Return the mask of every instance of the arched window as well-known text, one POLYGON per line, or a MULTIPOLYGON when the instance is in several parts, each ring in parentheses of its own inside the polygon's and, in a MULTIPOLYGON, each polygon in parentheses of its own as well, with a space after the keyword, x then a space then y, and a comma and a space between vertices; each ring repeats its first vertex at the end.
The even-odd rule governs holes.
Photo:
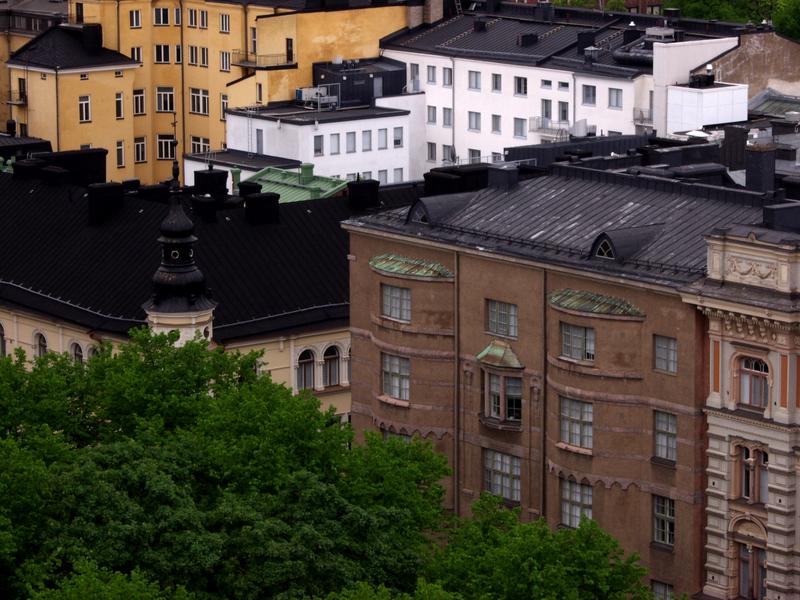
POLYGON ((76 342, 73 342, 70 347, 70 355, 76 363, 83 363, 84 356, 83 355, 83 350, 80 344, 76 342))
POLYGON ((614 251, 612 245, 608 239, 603 239, 599 244, 595 253, 595 257, 610 259, 615 259, 614 251))
POLYGON ((769 397, 769 368, 766 362, 760 359, 749 357, 745 357, 740 360, 739 370, 740 380, 740 394, 739 403, 757 408, 766 408, 769 397))
POLYGON ((97 355, 98 351, 97 347, 93 345, 89 347, 88 352, 88 358, 90 359, 97 355))
POLYGON ((300 355, 298 359, 297 370, 297 389, 314 389, 314 372, 315 354, 310 350, 305 350, 300 355))
POLYGON ((323 380, 323 384, 325 387, 339 385, 340 356, 338 348, 335 346, 330 346, 325 350, 324 355, 323 380))
POLYGON ((36 333, 34 337, 34 355, 37 357, 42 357, 48 352, 47 341, 45 337, 42 333, 36 333))
POLYGON ((6 339, 4 329, 1 323, 0 325, 0 357, 6 356, 6 339))

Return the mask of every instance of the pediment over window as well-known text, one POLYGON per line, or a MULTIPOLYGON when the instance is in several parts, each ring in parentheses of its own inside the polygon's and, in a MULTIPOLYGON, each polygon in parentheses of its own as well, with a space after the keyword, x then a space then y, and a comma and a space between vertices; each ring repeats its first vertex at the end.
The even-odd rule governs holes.
POLYGON ((524 366, 508 343, 500 340, 494 340, 475 357, 481 363, 490 367, 510 369, 524 369, 524 366))

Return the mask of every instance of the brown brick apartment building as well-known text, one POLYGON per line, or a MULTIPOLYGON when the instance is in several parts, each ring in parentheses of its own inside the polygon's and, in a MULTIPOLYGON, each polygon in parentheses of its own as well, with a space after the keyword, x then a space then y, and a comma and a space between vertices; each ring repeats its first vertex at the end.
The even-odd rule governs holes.
POLYGON ((426 437, 448 456, 454 472, 448 482, 448 503, 462 515, 484 489, 520 506, 526 519, 544 516, 551 525, 575 525, 583 514, 591 517, 621 541, 626 550, 639 552, 658 592, 700 592, 704 579, 705 402, 708 393, 707 324, 702 312, 682 299, 681 290, 706 274, 706 235, 721 224, 761 222, 764 195, 560 166, 547 175, 518 182, 516 169, 489 168, 489 188, 478 191, 421 198, 412 208, 381 213, 346 222, 350 235, 352 366, 352 419, 355 429, 426 437))

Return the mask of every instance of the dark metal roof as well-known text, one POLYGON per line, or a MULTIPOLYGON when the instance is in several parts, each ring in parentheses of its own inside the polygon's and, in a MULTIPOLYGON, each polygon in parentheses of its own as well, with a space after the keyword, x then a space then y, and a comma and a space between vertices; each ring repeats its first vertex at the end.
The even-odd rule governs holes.
POLYGON ((27 137, 15 137, 3 134, 0 134, 0 157, 6 159, 14 156, 26 154, 30 152, 48 152, 52 150, 50 142, 41 138, 27 137))
POLYGON ((8 59, 7 64, 31 67, 43 67, 49 69, 69 69, 85 67, 120 66, 138 65, 137 62, 118 52, 101 47, 97 52, 89 52, 83 42, 82 32, 80 27, 62 24, 50 28, 24 45, 8 59))
POLYGON ((402 109, 396 109, 388 107, 365 107, 343 108, 336 110, 308 110, 294 104, 287 105, 283 103, 277 106, 260 107, 256 109, 237 108, 228 110, 229 114, 273 121, 298 125, 313 125, 317 123, 324 123, 408 115, 410 111, 402 109))
MULTIPOLYGON (((24 180, 0 173, 0 195, 3 199, 4 218, 0 222, 0 236, 4 241, 4 252, 0 253, 0 299, 101 331, 124 334, 130 327, 144 322, 145 316, 141 306, 152 294, 151 279, 160 262, 159 227, 169 207, 129 193, 120 212, 100 226, 88 226, 87 203, 81 187, 46 185, 37 180, 24 180)), ((280 224, 250 225, 240 206, 219 210, 216 222, 206 222, 192 216, 198 241, 195 247, 196 258, 216 302, 214 336, 219 341, 348 318, 348 240, 339 222, 353 215, 344 196, 280 205, 280 224)))
POLYGON ((244 168, 250 170, 259 170, 269 167, 283 168, 287 169, 299 167, 300 161, 293 159, 247 152, 242 150, 227 149, 223 150, 216 150, 206 153, 185 154, 184 157, 189 159, 214 165, 223 165, 223 166, 244 168))
POLYGON ((406 223, 407 211, 396 209, 357 220, 361 226, 454 244, 459 246, 530 258, 662 283, 671 286, 695 280, 703 276, 706 263, 706 245, 704 236, 717 227, 734 223, 761 223, 763 195, 724 188, 560 166, 552 168, 554 174, 525 181, 509 192, 489 188, 475 193, 456 210, 437 224, 406 223), (617 261, 591 257, 591 248, 599 235, 616 230, 655 225, 649 232, 654 236, 633 258, 617 261))

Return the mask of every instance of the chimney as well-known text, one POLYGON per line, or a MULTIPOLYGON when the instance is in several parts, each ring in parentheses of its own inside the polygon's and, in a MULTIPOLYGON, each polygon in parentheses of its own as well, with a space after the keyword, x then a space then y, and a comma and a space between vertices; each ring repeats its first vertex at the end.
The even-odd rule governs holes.
POLYGON ((487 22, 485 17, 481 16, 476 16, 473 22, 473 28, 474 32, 485 32, 487 29, 487 22))
POLYGON ((672 25, 672 22, 680 20, 681 16, 681 12, 680 8, 664 8, 663 11, 664 16, 672 25))
POLYGON ((247 181, 240 181, 237 187, 238 187, 239 197, 245 198, 253 194, 261 193, 262 188, 261 184, 256 182, 245 180, 247 181))
POLYGON ((520 47, 529 47, 535 45, 538 41, 538 33, 525 33, 519 35, 517 39, 517 45, 520 47))
POLYGON ((424 0, 423 11, 423 15, 422 19, 425 24, 431 24, 439 21, 444 17, 443 8, 443 0, 424 0))
POLYGON ((745 154, 746 176, 746 187, 747 189, 763 193, 774 189, 775 169, 775 153, 776 149, 773 144, 765 144, 763 145, 756 145, 747 147, 745 154))
POLYGON ((547 22, 552 22, 554 18, 554 7, 552 3, 544 0, 539 0, 538 6, 541 11, 541 19, 547 22))
POLYGON ((193 213, 197 215, 202 221, 209 223, 216 222, 216 201, 209 193, 200 195, 196 194, 192 195, 191 201, 193 213))
POLYGON ((623 33, 623 45, 627 45, 636 41, 642 36, 642 32, 637 29, 634 21, 631 21, 628 26, 623 33))
POLYGON ((57 186, 64 184, 67 180, 69 171, 59 166, 45 166, 40 171, 40 176, 43 182, 44 182, 48 185, 57 186))
POLYGON ((586 48, 594 45, 595 37, 595 31, 591 31, 582 31, 577 34, 577 51, 579 55, 583 55, 586 48))
POLYGON ((299 179, 298 180, 300 184, 304 185, 308 185, 313 181, 314 175, 313 173, 314 165, 310 163, 304 163, 300 165, 299 179))
POLYGON ((227 198, 227 178, 228 174, 227 170, 215 169, 209 164, 209 168, 195 171, 194 182, 194 190, 197 195, 202 195, 209 194, 219 203, 223 203, 227 198))
POLYGON ((352 210, 359 212, 379 206, 379 181, 368 179, 370 180, 361 180, 351 181, 347 183, 348 193, 348 201, 352 210))
POLYGON ((279 223, 279 201, 280 197, 277 193, 257 193, 248 196, 245 201, 245 220, 252 225, 263 224, 272 224, 279 223))
POLYGON ((776 204, 768 205, 763 207, 763 225, 770 229, 781 231, 785 231, 800 232, 800 202, 783 202, 776 204))
POLYGON ((96 54, 100 52, 102 48, 102 28, 101 24, 95 23, 83 24, 81 30, 83 48, 90 54, 96 54))
POLYGON ((584 60, 585 64, 590 65, 597 61, 599 55, 600 49, 594 46, 589 46, 584 49, 584 60))
POLYGON ((122 208, 124 199, 124 191, 121 183, 113 182, 106 183, 95 183, 88 186, 87 198, 88 200, 88 217, 89 225, 99 225, 107 221, 111 216, 122 208))
POLYGON ((514 164, 491 164, 488 169, 488 185, 490 188, 504 191, 509 191, 517 186, 519 179, 518 167, 514 164))
POLYGON ((39 177, 41 170, 46 164, 44 160, 35 158, 30 158, 15 161, 13 168, 13 174, 15 178, 26 180, 34 179, 39 177))

